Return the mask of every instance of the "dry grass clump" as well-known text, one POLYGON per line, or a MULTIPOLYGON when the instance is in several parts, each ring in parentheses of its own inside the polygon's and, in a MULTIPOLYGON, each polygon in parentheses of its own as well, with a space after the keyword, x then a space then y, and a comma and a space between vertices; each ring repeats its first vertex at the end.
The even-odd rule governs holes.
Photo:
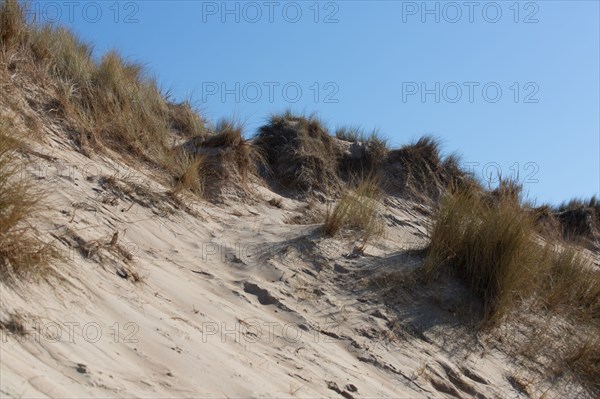
POLYGON ((375 173, 382 161, 386 156, 389 150, 386 140, 376 131, 374 131, 368 134, 358 127, 341 127, 336 130, 336 138, 345 142, 351 143, 348 150, 342 153, 340 157, 339 164, 340 174, 347 180, 351 180, 352 176, 363 174, 375 173))
POLYGON ((25 336, 27 332, 25 325, 25 320, 23 316, 17 313, 9 313, 8 317, 4 320, 0 320, 0 329, 8 332, 17 336, 25 336))
POLYGON ((520 209, 522 208, 523 200, 523 186, 518 181, 511 179, 506 179, 500 178, 497 187, 484 191, 476 192, 483 200, 487 202, 489 206, 493 206, 497 204, 506 203, 512 204, 515 208, 520 209))
POLYGON ((243 137, 243 125, 237 122, 224 119, 219 121, 211 134, 194 137, 183 144, 181 148, 184 154, 190 159, 187 163, 185 177, 180 181, 202 181, 201 185, 206 187, 201 191, 208 196, 213 196, 222 192, 226 184, 241 188, 245 190, 250 177, 258 174, 258 168, 265 163, 261 151, 254 144, 243 137))
POLYGON ((193 108, 190 101, 186 101, 178 103, 167 103, 170 125, 170 127, 182 137, 189 138, 200 135, 206 134, 207 130, 204 122, 193 108))
POLYGON ((213 148, 222 147, 235 147, 244 142, 248 143, 243 136, 243 124, 239 122, 228 119, 221 119, 216 125, 211 135, 205 137, 202 142, 205 147, 213 148))
MULTIPOLYGON (((110 52, 103 57, 87 82, 72 82, 81 85, 75 100, 76 104, 78 127, 83 130, 79 137, 89 139, 96 149, 103 144, 116 151, 163 166, 169 166, 171 158, 171 147, 167 133, 170 126, 167 104, 155 81, 144 77, 144 71, 141 65, 124 61, 116 52, 110 52)), ((80 141, 81 146, 88 143, 80 141)))
POLYGON ((49 262, 57 255, 51 246, 44 243, 38 239, 32 226, 27 222, 37 210, 41 195, 23 173, 18 161, 18 152, 20 148, 20 142, 15 138, 16 134, 11 130, 11 126, 6 119, 0 119, 0 278, 6 282, 18 277, 27 278, 33 278, 42 277, 47 274, 49 262))
POLYGON ((598 271, 592 270, 576 251, 557 244, 543 243, 536 230, 532 213, 522 207, 519 185, 513 182, 502 182, 499 188, 486 195, 463 190, 448 195, 443 201, 434 218, 428 250, 427 267, 432 271, 449 268, 465 279, 474 291, 482 297, 486 306, 486 318, 496 321, 512 309, 524 298, 540 297, 547 306, 554 308, 562 304, 576 310, 587 309, 590 317, 596 318, 600 313, 600 285, 589 285, 593 281, 600 283, 598 271))
POLYGON ((588 262, 576 248, 570 247, 550 246, 549 244, 547 249, 550 260, 548 269, 544 271, 544 275, 541 282, 541 292, 540 296, 543 304, 547 309, 568 315, 580 321, 586 321, 595 320, 600 328, 600 270, 591 266, 588 262))
POLYGON ((179 171, 177 152, 173 150, 172 138, 169 133, 173 131, 181 136, 186 137, 202 134, 205 130, 204 123, 187 102, 177 104, 171 103, 153 78, 148 75, 143 65, 126 60, 115 51, 108 52, 96 62, 92 56, 92 46, 82 41, 66 28, 49 25, 41 25, 27 22, 25 15, 26 4, 11 0, 0 0, 0 49, 0 64, 23 77, 52 88, 56 96, 55 103, 76 144, 84 154, 91 149, 102 151, 108 148, 133 160, 144 161, 169 173, 179 171))
POLYGON ((536 231, 542 236, 551 240, 557 240, 562 237, 560 225, 551 206, 549 205, 541 205, 539 206, 533 206, 525 211, 529 212, 536 228, 536 231))
POLYGON ((585 202, 573 201, 565 205, 561 205, 555 213, 555 217, 560 225, 560 231, 563 237, 569 241, 574 242, 591 249, 600 249, 600 207, 594 197, 590 200, 585 202))
POLYGON ((454 154, 444 159, 440 156, 440 142, 431 136, 423 136, 417 142, 390 151, 385 161, 385 169, 388 173, 390 180, 394 183, 389 186, 402 193, 419 198, 431 198, 435 200, 450 186, 468 186, 475 189, 478 185, 463 172, 459 164, 460 158, 454 154))
POLYGON ((600 204, 595 196, 588 199, 575 198, 563 203, 558 206, 544 205, 535 207, 531 207, 531 211, 534 215, 539 232, 545 237, 553 239, 561 239, 571 244, 575 244, 593 251, 600 249, 600 204))
POLYGON ((339 128, 336 132, 336 138, 332 137, 323 123, 314 115, 300 115, 287 111, 281 114, 271 116, 267 124, 261 127, 254 140, 255 144, 263 149, 273 179, 277 186, 293 190, 302 195, 317 193, 326 195, 340 193, 344 180, 349 183, 354 176, 375 173, 379 165, 389 151, 385 140, 376 132, 369 134, 358 128, 339 128))
POLYGON ((200 155, 194 155, 183 152, 178 155, 179 158, 175 163, 177 169, 174 173, 174 185, 173 192, 177 193, 184 189, 188 190, 200 197, 204 197, 206 169, 206 160, 204 156, 200 155))
POLYGON ((81 90, 89 85, 96 66, 92 58, 93 46, 83 41, 66 28, 48 25, 37 27, 39 26, 28 25, 28 41, 22 45, 27 46, 21 49, 22 54, 29 50, 33 60, 38 68, 54 79, 58 87, 73 85, 73 90, 81 90))
POLYGON ((444 198, 439 209, 434 217, 426 263, 426 269, 430 272, 436 272, 448 268, 463 278, 476 293, 482 297, 485 307, 485 319, 493 321, 497 321, 513 307, 520 297, 530 295, 539 261, 539 246, 533 239, 533 225, 519 205, 514 202, 510 196, 496 198, 493 202, 488 199, 470 191, 461 190, 444 198))
POLYGON ((425 264, 425 275, 431 278, 441 273, 451 273, 463 279, 484 304, 483 327, 493 327, 512 320, 517 315, 529 315, 529 323, 555 315, 578 331, 577 346, 562 334, 543 336, 537 334, 527 337, 539 350, 531 357, 553 359, 552 363, 543 367, 560 367, 558 374, 570 373, 592 392, 599 393, 600 370, 597 365, 600 358, 600 346, 595 338, 600 331, 600 270, 586 259, 581 251, 561 240, 555 241, 546 236, 539 235, 535 220, 536 214, 523 206, 519 185, 513 182, 502 182, 499 188, 483 194, 477 191, 459 190, 449 194, 443 199, 433 219, 425 264))
POLYGON ((353 142, 360 142, 367 141, 368 137, 362 128, 355 126, 344 126, 337 129, 335 133, 336 138, 344 141, 353 142))
POLYGON ((24 4, 21 4, 16 1, 2 1, 0 4, 0 42, 6 47, 10 47, 18 45, 23 39, 23 37, 26 33, 26 25, 24 17, 24 4))
POLYGON ((600 200, 594 195, 588 199, 584 198, 573 198, 567 201, 562 202, 556 209, 557 212, 561 212, 583 208, 595 208, 600 206, 600 200))
POLYGON ((271 116, 268 123, 260 128, 254 140, 254 144, 262 149, 276 184, 282 187, 291 189, 305 195, 315 191, 326 193, 334 192, 340 188, 341 184, 337 171, 338 148, 334 145, 334 139, 330 136, 320 120, 313 116, 296 115, 289 111, 282 114, 271 116))
POLYGON ((344 227, 354 228, 361 232, 360 239, 362 243, 359 249, 363 249, 369 239, 383 234, 384 230, 384 223, 378 211, 378 200, 381 194, 378 179, 372 175, 357 179, 355 188, 343 194, 340 199, 334 207, 327 210, 324 223, 322 229, 323 233, 333 237, 336 234, 344 227))
POLYGON ((209 148, 219 149, 218 156, 215 163, 212 163, 212 170, 216 171, 221 178, 228 179, 226 178, 239 179, 244 186, 248 181, 249 176, 257 173, 257 166, 264 163, 261 151, 251 142, 243 138, 243 124, 224 119, 217 123, 214 134, 207 137, 202 146, 209 148))
POLYGON ((373 130, 370 134, 367 134, 362 128, 354 126, 346 127, 345 126, 337 129, 335 133, 336 138, 345 141, 353 143, 359 142, 368 143, 372 143, 378 147, 387 149, 387 139, 381 136, 377 130, 373 130))

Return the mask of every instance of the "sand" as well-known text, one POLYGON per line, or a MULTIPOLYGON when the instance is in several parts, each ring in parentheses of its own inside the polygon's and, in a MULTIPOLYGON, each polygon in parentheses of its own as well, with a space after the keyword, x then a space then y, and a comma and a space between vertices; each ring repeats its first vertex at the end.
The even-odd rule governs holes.
MULTIPOLYGON (((47 192, 45 209, 35 223, 43 238, 57 247, 65 259, 54 266, 57 275, 39 284, 2 285, 0 316, 5 321, 13 314, 19 315, 26 330, 23 336, 2 329, 0 376, 1 397, 193 397, 232 398, 259 397, 336 398, 460 397, 497 398, 526 396, 507 378, 518 372, 508 357, 497 350, 469 343, 462 346, 469 350, 455 350, 461 330, 444 323, 444 306, 414 299, 408 307, 396 309, 384 307, 367 284, 369 278, 386 270, 415 267, 419 260, 408 250, 424 246, 426 234, 426 209, 421 205, 397 199, 387 200, 383 211, 387 224, 385 238, 376 239, 362 255, 354 256, 352 235, 324 239, 318 232, 318 224, 298 225, 287 222, 304 211, 307 204, 282 197, 281 207, 269 205, 268 200, 280 197, 263 186, 250 185, 253 201, 230 197, 217 204, 186 197, 181 200, 188 209, 164 195, 168 188, 160 184, 151 171, 140 171, 105 157, 86 158, 71 147, 64 132, 48 126, 46 144, 35 147, 40 155, 25 159, 25 173, 47 192), (123 187, 137 187, 129 195, 108 190, 111 175, 123 187), (418 331, 408 331, 410 325, 424 327, 418 331)), ((453 292, 450 287, 440 295, 446 305, 452 302, 453 292)))

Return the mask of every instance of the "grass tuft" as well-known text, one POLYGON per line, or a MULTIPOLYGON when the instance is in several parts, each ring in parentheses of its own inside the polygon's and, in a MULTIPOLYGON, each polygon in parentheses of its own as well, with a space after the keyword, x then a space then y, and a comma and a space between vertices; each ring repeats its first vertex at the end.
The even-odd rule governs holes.
POLYGON ((594 394, 600 393, 600 371, 598 364, 600 353, 597 337, 600 330, 600 270, 587 259, 580 250, 561 240, 554 240, 547 234, 539 235, 538 210, 533 211, 523 206, 520 185, 510 181, 503 181, 498 188, 483 194, 479 191, 461 190, 446 195, 433 218, 424 270, 426 279, 434 278, 441 273, 449 273, 460 277, 482 301, 485 309, 481 326, 487 328, 529 315, 528 323, 535 323, 539 319, 558 316, 574 329, 577 337, 548 334, 530 336, 528 346, 537 348, 529 357, 553 359, 549 365, 561 375, 566 373, 582 383, 594 394))
POLYGON ((174 194, 182 190, 182 189, 186 189, 200 197, 204 197, 206 169, 206 160, 204 156, 200 155, 193 155, 186 153, 181 153, 178 159, 175 163, 177 170, 174 174, 175 175, 174 194))
POLYGON ((18 158, 18 153, 22 148, 8 120, 0 118, 0 278, 5 281, 11 281, 17 278, 38 278, 47 275, 49 263, 57 255, 52 247, 39 240, 33 227, 28 223, 30 219, 39 209, 38 204, 41 198, 41 193, 34 188, 33 184, 22 172, 18 158))
POLYGON ((206 127, 204 122, 193 108, 190 101, 186 101, 178 103, 167 103, 170 127, 180 135, 185 138, 189 138, 200 135, 206 134, 206 127))
POLYGON ((341 182, 337 170, 338 149, 324 124, 315 115, 298 115, 287 111, 281 114, 272 115, 269 119, 268 123, 260 128, 254 140, 254 144, 262 150, 276 184, 280 187, 296 190, 303 196, 314 192, 327 193, 333 193, 341 187, 341 182))
POLYGON ((437 271, 448 268, 464 279, 474 291, 482 297, 486 308, 486 318, 496 321, 509 312, 524 298, 539 297, 548 308, 565 307, 582 313, 587 318, 600 318, 600 273, 589 266, 587 261, 574 249, 542 239, 537 232, 533 213, 522 207, 521 186, 513 181, 502 181, 498 187, 485 195, 475 192, 463 190, 447 195, 433 219, 426 265, 429 271, 437 271))
POLYGON ((540 291, 540 297, 545 307, 550 310, 568 315, 580 321, 588 321, 593 320, 600 324, 600 271, 592 267, 589 263, 576 248, 570 247, 549 246, 548 249, 550 261, 549 268, 545 270, 540 291))
POLYGON ((344 227, 354 228, 359 230, 361 233, 360 239, 362 242, 359 249, 364 249, 365 245, 371 238, 383 235, 385 227, 382 219, 378 211, 378 200, 380 196, 379 180, 371 175, 357 180, 355 188, 345 193, 333 208, 328 209, 325 216, 325 220, 322 229, 323 233, 330 236, 334 236, 344 227))
POLYGON ((444 159, 440 154, 440 141, 433 137, 427 135, 422 137, 413 143, 394 150, 390 151, 386 159, 386 168, 394 184, 390 186, 409 196, 421 199, 429 198, 435 201, 450 187, 468 187, 473 190, 479 186, 474 179, 468 177, 460 167, 460 157, 453 154, 444 159))
POLYGON ((389 151, 387 139, 383 138, 377 130, 375 130, 369 134, 360 128, 356 127, 341 127, 336 130, 336 138, 343 141, 351 143, 349 150, 343 153, 339 160, 339 169, 341 176, 347 180, 352 180, 352 176, 374 173, 378 171, 382 161, 387 155, 389 151))
POLYGON ((562 202, 562 203, 554 209, 558 212, 561 212, 583 208, 594 208, 600 206, 600 200, 595 195, 589 198, 572 198, 571 200, 562 202))
MULTIPOLYGON (((128 61, 115 51, 110 51, 96 61, 92 55, 93 47, 79 38, 67 28, 26 21, 26 4, 13 0, 0 0, 0 66, 12 71, 38 84, 42 82, 54 90, 57 111, 62 116, 74 143, 83 154, 89 154, 91 149, 102 152, 109 150, 122 155, 128 161, 145 163, 154 168, 175 174, 180 172, 179 155, 173 148, 177 136, 187 138, 206 133, 204 123, 188 102, 172 103, 141 63, 128 61)), ((171 178, 176 179, 182 176, 172 175, 171 178)))
POLYGON ((14 46, 22 41, 27 29, 27 24, 25 18, 25 5, 15 0, 6 0, 0 3, 0 44, 6 47, 10 47, 14 46))
POLYGON ((186 179, 190 181, 195 181, 199 178, 203 187, 202 193, 211 197, 218 195, 225 189, 227 184, 246 191, 250 176, 258 174, 258 168, 265 163, 261 151, 251 142, 245 139, 243 135, 243 124, 227 119, 222 119, 216 125, 212 132, 208 134, 194 137, 183 144, 182 149, 190 159, 183 164, 187 174, 186 179), (201 172, 196 172, 199 168, 201 172))
POLYGON ((426 266, 427 272, 436 272, 447 268, 462 277, 483 300, 485 307, 485 318, 489 321, 497 321, 512 308, 519 298, 530 293, 539 257, 538 245, 532 240, 533 224, 517 203, 509 196, 501 196, 492 201, 471 191, 461 190, 446 197, 435 215, 431 231, 426 266))
POLYGON ((554 216, 560 227, 559 231, 563 238, 568 241, 593 250, 600 250, 600 201, 594 196, 588 199, 580 198, 571 199, 569 202, 564 202, 557 207, 553 208, 554 216))
POLYGON ((349 142, 354 143, 371 143, 376 146, 387 149, 388 145, 388 140, 383 137, 377 130, 373 130, 370 134, 365 133, 365 132, 362 128, 354 126, 348 127, 341 127, 336 130, 335 135, 338 139, 349 142))

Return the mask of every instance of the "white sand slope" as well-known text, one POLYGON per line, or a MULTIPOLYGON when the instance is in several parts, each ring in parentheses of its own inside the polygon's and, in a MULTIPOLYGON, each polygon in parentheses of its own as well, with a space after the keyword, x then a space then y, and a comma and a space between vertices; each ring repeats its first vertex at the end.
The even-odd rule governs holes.
POLYGON ((441 305, 412 299, 406 307, 385 308, 367 283, 370 277, 390 268, 410 268, 419 261, 408 249, 424 245, 425 217, 419 205, 395 200, 386 202, 387 234, 361 256, 349 256, 354 245, 350 237, 323 239, 316 231, 318 226, 286 224, 286 220, 302 211, 306 204, 283 198, 281 209, 266 202, 277 195, 262 187, 252 187, 258 200, 245 203, 232 198, 219 205, 189 200, 191 210, 179 209, 153 177, 109 160, 87 158, 71 149, 63 132, 49 129, 47 144, 36 149, 47 156, 27 159, 27 173, 38 177, 39 186, 48 192, 43 221, 37 226, 47 240, 52 240, 66 259, 56 266, 59 277, 38 285, 1 286, 1 319, 7 321, 13 313, 20 316, 27 331, 24 337, 2 329, 0 373, 0 392, 3 397, 212 397, 216 398, 269 397, 370 397, 458 397, 497 398, 526 396, 507 378, 520 373, 505 355, 480 343, 466 343, 463 350, 456 350, 461 331, 443 320, 456 295, 450 288, 440 293, 441 305), (115 183, 130 193, 111 192, 106 177, 115 176, 115 183))

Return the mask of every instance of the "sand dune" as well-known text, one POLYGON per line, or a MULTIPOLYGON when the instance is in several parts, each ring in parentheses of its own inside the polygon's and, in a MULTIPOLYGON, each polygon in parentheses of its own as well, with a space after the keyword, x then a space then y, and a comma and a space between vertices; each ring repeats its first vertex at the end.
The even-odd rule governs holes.
POLYGON ((600 295, 600 203, 597 198, 573 200, 558 207, 527 205, 518 181, 501 180, 497 187, 487 187, 467 172, 456 155, 442 156, 440 141, 428 135, 399 148, 391 148, 381 136, 346 127, 333 134, 318 117, 290 112, 272 115, 250 140, 240 124, 226 120, 212 125, 187 102, 173 103, 139 63, 131 62, 112 51, 96 60, 90 47, 67 31, 30 23, 21 2, 0 0, 0 331, 0 397, 281 398, 560 398, 593 397, 598 394, 600 295))
POLYGON ((249 203, 230 197, 219 205, 189 200, 187 209, 163 196, 166 189, 154 181, 150 172, 143 173, 100 157, 91 160, 70 149, 63 132, 49 129, 52 146, 40 146, 35 150, 48 156, 30 158, 28 171, 48 193, 40 231, 50 234, 67 260, 56 267, 58 274, 49 284, 2 286, 2 315, 19 314, 27 333, 19 335, 3 330, 1 372, 3 397, 300 397, 522 397, 508 379, 514 366, 502 353, 484 345, 457 351, 444 341, 456 342, 461 330, 446 323, 447 311, 441 306, 413 299, 401 312, 383 307, 365 281, 392 266, 412 267, 420 261, 410 250, 424 245, 425 219, 418 205, 404 200, 391 200, 385 210, 387 237, 368 247, 364 255, 352 257, 352 238, 322 238, 316 225, 293 225, 285 222, 305 209, 302 202, 283 198, 281 208, 269 205, 266 201, 278 195, 261 186, 250 187, 256 200, 249 203), (124 186, 140 185, 145 190, 120 197, 103 188, 102 180, 112 177, 124 186), (118 240, 110 245, 116 231, 118 240))

